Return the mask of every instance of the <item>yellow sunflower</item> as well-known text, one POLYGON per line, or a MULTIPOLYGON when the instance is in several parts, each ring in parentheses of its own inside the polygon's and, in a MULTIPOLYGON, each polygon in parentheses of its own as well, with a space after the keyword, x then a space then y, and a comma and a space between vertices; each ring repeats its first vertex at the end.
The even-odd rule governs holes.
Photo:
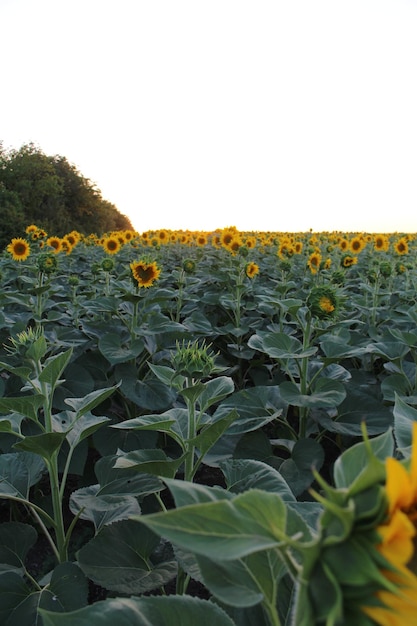
POLYGON ((380 539, 377 549, 384 558, 391 564, 393 568, 382 572, 389 581, 397 586, 396 592, 387 589, 378 591, 376 597, 378 604, 363 607, 363 611, 377 623, 382 626, 413 626, 416 620, 417 612, 417 582, 415 557, 417 529, 417 422, 413 422, 413 439, 412 454, 408 470, 399 460, 391 457, 387 458, 385 463, 386 471, 386 485, 385 489, 388 502, 387 518, 384 523, 377 527, 377 533, 380 539))
POLYGON ((313 252, 310 256, 307 262, 307 266, 308 266, 312 274, 316 274, 319 270, 322 259, 321 253, 317 252, 313 252))
POLYGON ((196 238, 196 240, 197 246, 202 247, 206 246, 208 242, 207 237, 204 233, 199 233, 196 238))
POLYGON ((399 255, 405 255, 409 253, 408 243, 405 237, 402 237, 394 243, 394 248, 395 252, 399 255))
POLYGON ((253 279, 259 272, 259 266, 254 262, 250 262, 246 264, 245 269, 245 273, 248 278, 253 279))
POLYGON ((46 244, 52 248, 54 253, 59 253, 62 249, 62 242, 60 238, 55 236, 52 236, 47 239, 46 244))
POLYGON ((348 254, 345 254, 341 259, 341 263, 342 267, 347 268, 352 266, 353 265, 357 264, 357 257, 352 256, 348 254))
POLYGON ((374 236, 374 250, 379 251, 387 251, 389 248, 389 239, 386 235, 380 234, 378 234, 374 236))
POLYGON ((116 236, 109 236, 105 238, 104 239, 102 245, 105 251, 109 254, 117 254, 121 248, 121 244, 118 237, 116 236))
POLYGON ((152 286, 157 279, 159 278, 161 271, 158 267, 156 262, 149 262, 143 260, 130 263, 130 266, 132 273, 133 278, 135 279, 139 287, 147 288, 152 286))
POLYGON ((361 237, 356 236, 358 237, 354 237, 350 240, 349 245, 351 252, 355 254, 359 254, 365 247, 367 242, 361 237))
POLYGON ((34 224, 30 224, 32 225, 27 226, 25 230, 26 234, 31 234, 38 231, 38 227, 34 224))
POLYGON ((25 239, 21 238, 13 238, 7 247, 7 251, 12 255, 13 260, 18 261, 23 261, 27 259, 30 254, 30 245, 25 239))

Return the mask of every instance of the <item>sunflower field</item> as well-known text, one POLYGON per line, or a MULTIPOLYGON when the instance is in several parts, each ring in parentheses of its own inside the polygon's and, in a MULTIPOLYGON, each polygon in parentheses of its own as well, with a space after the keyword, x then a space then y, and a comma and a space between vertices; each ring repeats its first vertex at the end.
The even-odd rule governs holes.
POLYGON ((0 328, 0 625, 59 625, 206 626, 401 626, 414 624, 417 611, 417 236, 409 234, 240 232, 235 226, 208 232, 158 230, 140 233, 129 230, 86 236, 74 231, 58 238, 31 224, 22 237, 14 237, 0 256, 1 293, 0 328))

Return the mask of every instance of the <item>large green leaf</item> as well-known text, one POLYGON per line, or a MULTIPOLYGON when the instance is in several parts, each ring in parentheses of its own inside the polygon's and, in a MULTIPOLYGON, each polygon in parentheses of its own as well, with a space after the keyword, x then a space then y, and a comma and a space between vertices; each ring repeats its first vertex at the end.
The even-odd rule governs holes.
POLYGON ((264 600, 269 604, 274 604, 279 580, 287 572, 277 550, 270 549, 250 554, 241 559, 230 561, 213 560, 200 555, 196 557, 205 584, 214 596, 226 604, 238 607, 248 607, 253 606, 264 600))
POLYGON ((37 395, 16 397, 4 397, 0 398, 0 410, 6 412, 6 413, 13 412, 20 414, 34 421, 38 422, 38 411, 45 399, 42 395, 37 395))
POLYGON ((198 448, 201 457, 204 457, 223 434, 237 418, 237 412, 233 410, 228 414, 212 423, 206 424, 195 438, 189 441, 198 448))
POLYGON ((98 534, 80 549, 77 555, 78 564, 86 575, 96 583, 112 591, 125 594, 140 594, 161 587, 175 577, 177 572, 177 564, 171 551, 161 549, 160 540, 156 534, 145 527, 140 528, 133 520, 123 520, 104 526, 98 534))
POLYGON ((333 470, 335 484, 337 488, 347 488, 351 491, 358 491, 372 485, 379 480, 383 480, 385 476, 384 463, 386 458, 393 455, 394 451, 394 441, 391 427, 387 432, 373 438, 366 442, 360 442, 352 446, 346 450, 336 459, 333 470))
POLYGON ((18 573, 22 574, 24 570, 24 562, 30 548, 35 544, 38 535, 34 527, 29 524, 25 524, 20 522, 5 522, 0 525, 0 571, 12 570, 18 573))
POLYGON ((413 423, 417 421, 417 410, 409 405, 397 395, 395 396, 394 413, 394 432, 397 445, 402 454, 407 457, 411 454, 412 442, 412 431, 413 423))
POLYGON ((249 459, 230 459, 220 463, 220 467, 225 476, 227 488, 234 493, 240 493, 253 488, 260 489, 273 493, 278 493, 284 501, 295 501, 295 497, 287 483, 281 474, 272 467, 260 461, 249 459))
POLYGON ((161 480, 157 477, 150 474, 139 472, 134 468, 123 469, 113 467, 118 456, 114 456, 102 457, 95 465, 95 473, 100 484, 99 495, 131 495, 144 497, 149 494, 162 491, 165 487, 161 480))
POLYGON ((284 536, 286 522, 286 506, 277 494, 272 494, 258 490, 252 490, 236 496, 231 500, 224 500, 187 506, 161 513, 132 518, 144 524, 181 547, 214 559, 236 559, 261 550, 276 547, 284 536))
POLYGON ((45 464, 40 457, 34 454, 25 452, 19 452, 15 453, 0 454, 0 497, 12 496, 27 499, 30 487, 39 481, 45 468, 45 464))
POLYGON ((302 394, 298 386, 294 383, 290 381, 283 382, 280 386, 280 390, 282 398, 291 405, 310 408, 321 408, 336 407, 343 401, 346 396, 346 390, 342 383, 335 380, 324 378, 319 378, 310 394, 302 394))
POLYGON ((59 380, 59 378, 65 369, 71 358, 73 351, 71 348, 66 351, 53 356, 48 359, 41 372, 39 376, 39 381, 49 384, 53 389, 59 380))
POLYGON ((34 590, 29 587, 20 576, 13 572, 0 573, 0 623, 6 626, 35 626, 40 623, 38 610, 43 609, 59 614, 78 609, 86 605, 87 601, 88 587, 86 579, 77 565, 70 563, 63 563, 56 568, 52 574, 51 580, 49 585, 40 590, 34 590))
POLYGON ((234 622, 222 609, 212 602, 188 596, 167 596, 165 597, 124 598, 114 598, 99 602, 93 605, 72 613, 62 614, 56 614, 42 610, 40 612, 44 621, 44 626, 90 626, 97 624, 101 626, 160 626, 197 626, 214 626, 235 626, 234 622))
POLYGON ((174 477, 178 469, 183 464, 183 457, 176 459, 169 458, 162 449, 155 449, 153 450, 137 450, 119 455, 116 460, 114 466, 115 468, 130 469, 136 468, 139 471, 145 472, 159 476, 174 477))
POLYGON ((299 339, 285 333, 277 332, 272 333, 266 333, 261 336, 257 335, 253 335, 248 341, 249 347, 266 353, 272 358, 280 360, 293 359, 297 359, 309 357, 316 353, 318 349, 316 346, 311 346, 305 349, 299 339))
POLYGON ((226 434, 229 435, 241 435, 247 432, 253 431, 258 429, 270 422, 280 415, 286 404, 281 397, 278 386, 258 386, 251 388, 241 390, 224 399, 216 410, 213 415, 213 421, 220 419, 234 409, 238 412, 238 417, 233 421, 226 434))
POLYGON ((116 389, 120 386, 120 382, 114 386, 94 391, 81 398, 67 398, 65 402, 75 410, 77 419, 86 413, 91 411, 113 394, 116 389))
POLYGON ((119 334, 110 332, 100 337, 98 345, 101 352, 110 363, 112 365, 129 361, 135 359, 144 351, 145 347, 143 339, 139 338, 132 340, 127 339, 123 342, 119 334))
POLYGON ((205 411, 214 404, 219 402, 224 398, 230 395, 234 390, 234 384, 231 378, 224 376, 220 376, 205 383, 203 390, 198 399, 201 411, 205 411))
POLYGON ((66 436, 65 433, 50 432, 52 433, 43 433, 38 435, 28 436, 24 439, 13 445, 15 449, 29 452, 40 455, 46 462, 50 461, 53 454, 59 450, 66 436))
POLYGON ((97 533, 104 526, 111 523, 125 519, 134 514, 140 514, 140 507, 136 498, 130 495, 114 495, 116 494, 104 495, 99 493, 100 485, 91 485, 72 492, 69 502, 70 511, 75 515, 80 514, 80 518, 93 522, 97 533))

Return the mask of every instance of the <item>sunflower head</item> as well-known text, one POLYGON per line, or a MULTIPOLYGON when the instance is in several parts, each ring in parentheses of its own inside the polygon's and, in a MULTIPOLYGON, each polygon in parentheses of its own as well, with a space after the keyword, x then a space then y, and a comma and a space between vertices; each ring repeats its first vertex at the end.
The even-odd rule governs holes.
POLYGON ((132 274, 132 278, 138 287, 142 287, 147 288, 151 287, 158 278, 159 278, 161 271, 156 262, 156 261, 139 260, 134 262, 130 263, 130 267, 132 274))
POLYGON ((291 268, 291 262, 287 260, 281 260, 279 264, 279 268, 282 272, 286 273, 290 272, 291 268))
POLYGON ((7 251, 12 255, 13 260, 20 262, 26 260, 30 254, 30 246, 27 240, 20 238, 13 238, 7 247, 7 251))
POLYGON ((245 273, 248 278, 253 279, 259 272, 259 267, 257 263, 252 262, 248 262, 245 267, 245 273))
POLYGON ((75 287, 78 286, 79 282, 79 277, 76 275, 70 275, 68 278, 68 283, 71 287, 75 287))
POLYGON ((195 270, 196 266, 196 265, 195 261, 189 258, 185 259, 184 260, 182 266, 183 271, 187 274, 193 274, 195 270))
POLYGON ((52 274, 57 270, 58 264, 57 258, 55 254, 51 252, 47 252, 39 254, 37 262, 39 270, 45 274, 52 274))
POLYGON ((344 254, 341 258, 340 265, 341 263, 341 267, 345 268, 345 269, 357 264, 357 257, 353 256, 349 254, 344 254))
POLYGON ((116 235, 111 235, 111 236, 104 238, 102 245, 106 253, 113 255, 118 253, 120 250, 122 245, 119 239, 116 235))
POLYGON ((111 272, 114 268, 114 260, 111 258, 106 258, 102 260, 101 265, 101 269, 106 272, 111 272))
POLYGON ((380 274, 385 278, 387 278, 391 276, 392 272, 392 267, 391 263, 387 261, 384 261, 380 263, 379 268, 380 274))
POLYGON ((312 288, 307 300, 307 305, 313 316, 319 319, 328 319, 336 316, 340 307, 339 299, 334 288, 329 285, 321 285, 312 288))
POLYGON ((409 248, 408 243, 405 237, 403 237, 394 243, 394 249, 396 253, 397 254, 402 256, 408 254, 409 250, 409 248))
POLYGON ((12 355, 19 355, 24 357, 33 358, 37 360, 43 357, 47 350, 47 346, 42 327, 40 325, 35 327, 30 327, 14 336, 9 338, 11 345, 4 345, 5 350, 12 355))

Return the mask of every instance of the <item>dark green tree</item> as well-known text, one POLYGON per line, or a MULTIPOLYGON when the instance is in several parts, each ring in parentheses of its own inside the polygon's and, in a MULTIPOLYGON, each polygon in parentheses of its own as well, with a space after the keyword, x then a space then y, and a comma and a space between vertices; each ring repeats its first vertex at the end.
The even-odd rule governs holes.
POLYGON ((59 155, 49 156, 45 155, 40 148, 31 143, 24 145, 18 150, 5 151, 0 141, 0 247, 4 247, 13 236, 22 236, 26 226, 33 223, 42 228, 51 235, 62 236, 74 229, 86 235, 93 233, 100 235, 111 230, 132 229, 131 221, 119 212, 116 206, 102 198, 100 190, 64 157, 59 155))

